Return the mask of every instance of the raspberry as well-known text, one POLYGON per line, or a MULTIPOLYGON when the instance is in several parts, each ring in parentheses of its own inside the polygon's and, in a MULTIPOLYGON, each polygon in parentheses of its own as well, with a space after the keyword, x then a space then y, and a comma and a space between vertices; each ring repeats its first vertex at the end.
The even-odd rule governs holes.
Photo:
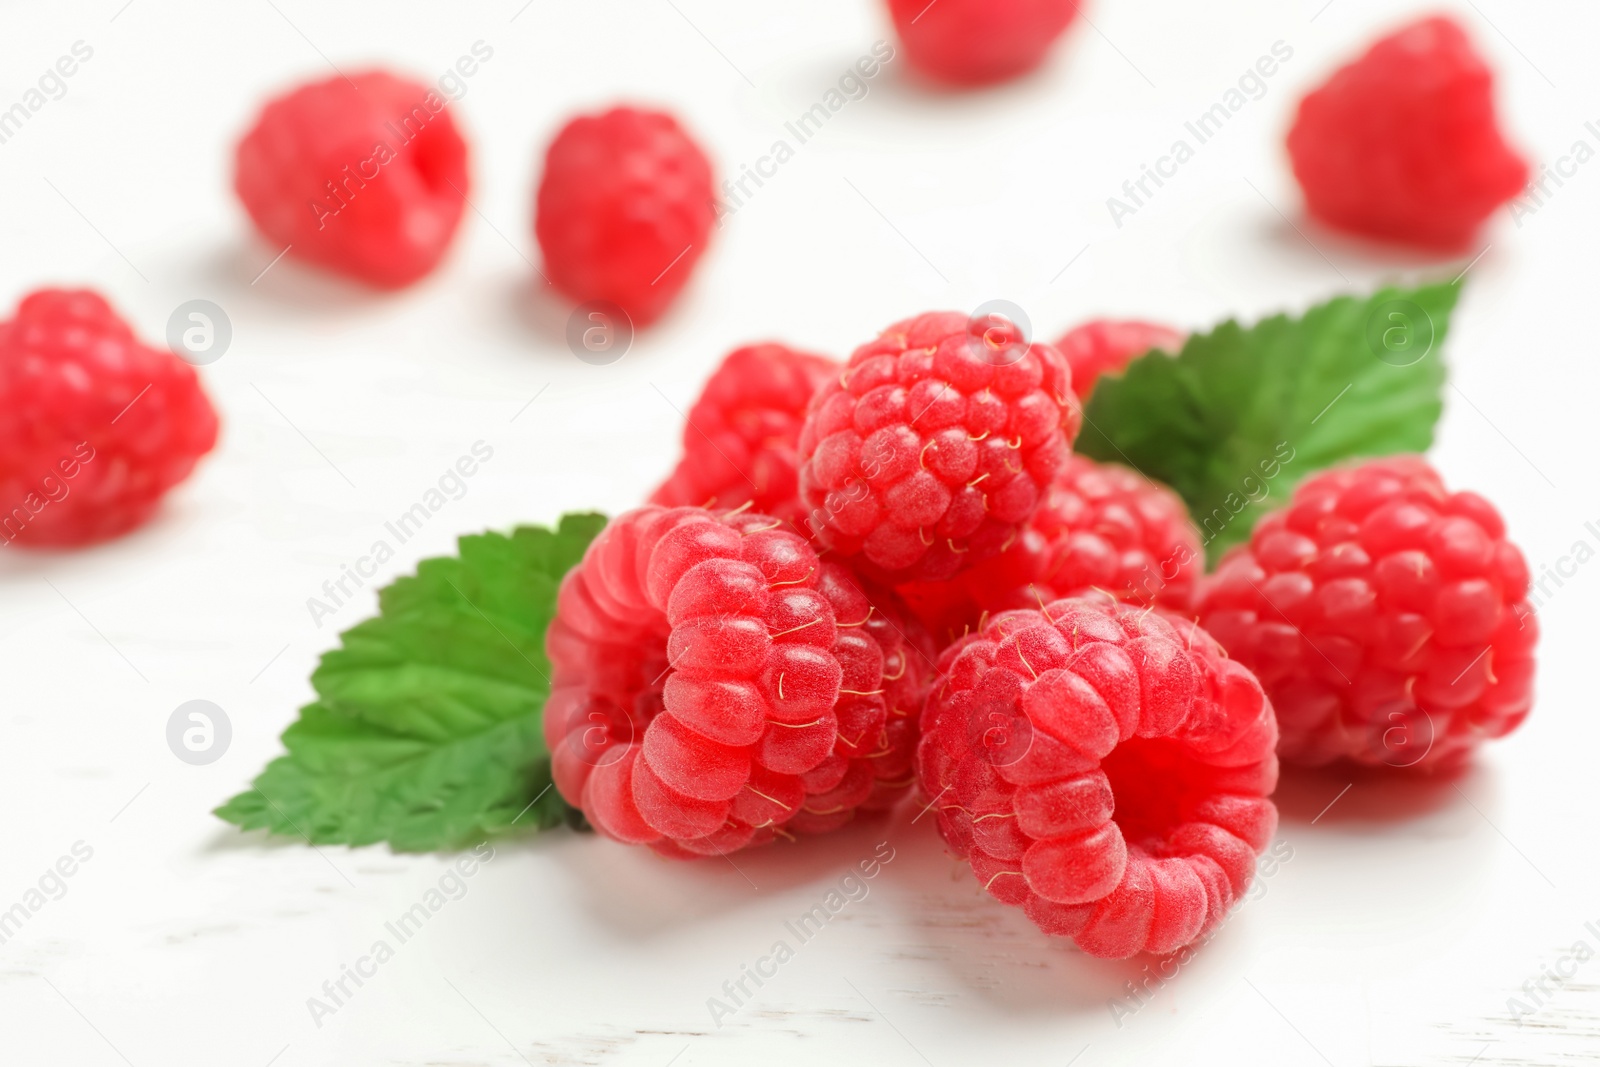
POLYGON ((1276 731, 1272 709, 1256 679, 1194 624, 1172 613, 1122 604, 1101 593, 1055 601, 1042 609, 1005 612, 945 651, 924 712, 917 761, 919 789, 938 810, 937 826, 949 847, 968 860, 987 893, 1022 909, 1046 933, 1072 938, 1091 955, 1110 958, 1175 951, 1205 937, 1244 893, 1275 827, 1276 731))
POLYGON ((727 511, 748 503, 756 511, 797 525, 802 517, 798 499, 798 438, 807 403, 824 380, 838 374, 841 366, 834 360, 769 343, 743 347, 730 354, 712 375, 690 413, 683 434, 684 455, 671 476, 650 496, 650 502, 667 506, 697 505, 727 511))
POLYGON ((1492 73, 1455 22, 1441 16, 1415 22, 1374 44, 1368 52, 1302 99, 1287 147, 1310 212, 1330 225, 1369 236, 1447 248, 1464 246, 1494 209, 1519 193, 1528 180, 1528 164, 1505 143, 1497 127, 1492 96, 1492 73))
POLYGON ((460 220, 468 187, 466 147, 443 100, 430 87, 377 70, 308 84, 269 102, 236 150, 235 189, 259 231, 276 244, 288 245, 292 255, 379 287, 402 288, 429 273, 444 255, 460 220))
POLYGON ((1134 320, 1093 320, 1068 331, 1056 344, 1071 368, 1073 386, 1081 399, 1086 401, 1096 380, 1104 373, 1118 374, 1134 359, 1153 349, 1176 353, 1184 345, 1185 335, 1166 326, 1134 320))
POLYGON ((906 0, 888 0, 890 12, 911 63, 922 73, 938 81, 964 86, 987 84, 1014 78, 1035 68, 1043 61, 1053 43, 1078 16, 1078 0, 906 0))
POLYGON ((1396 457, 1320 474, 1300 485, 1288 506, 1262 519, 1248 544, 1233 549, 1201 590, 1201 622, 1234 656, 1257 673, 1277 708, 1281 731, 1280 756, 1287 762, 1318 765, 1341 759, 1371 766, 1439 768, 1459 763, 1482 739, 1503 736, 1522 722, 1531 705, 1537 623, 1527 602, 1529 573, 1520 550, 1506 540, 1503 522, 1493 507, 1476 493, 1448 493, 1439 476, 1420 457, 1396 457))
POLYGON ((706 156, 672 116, 659 112, 619 107, 595 116, 581 116, 569 122, 550 144, 535 204, 535 231, 550 282, 576 302, 608 301, 621 307, 637 325, 646 325, 660 316, 689 279, 693 267, 705 249, 716 216, 712 167, 706 156))
POLYGON ((903 599, 936 637, 949 641, 980 627, 983 614, 1034 606, 1088 589, 1098 589, 1130 603, 1187 610, 1205 561, 1199 538, 1182 501, 1169 490, 1120 465, 1100 463, 1071 454, 1015 545, 998 557, 980 563, 945 582, 911 583, 898 588, 903 599))
POLYGON ((1050 345, 1026 342, 1013 324, 991 318, 979 323, 955 312, 925 314, 897 324, 853 353, 842 376, 825 384, 814 397, 800 437, 800 491, 808 530, 825 546, 885 581, 939 580, 1010 546, 1064 460, 1081 418, 1063 356, 1050 345))
POLYGON ((89 291, 39 290, 22 300, 13 319, 0 324, 0 509, 0 534, 6 542, 30 546, 75 546, 114 537, 142 524, 152 516, 163 494, 189 475, 198 458, 214 447, 218 419, 192 368, 168 350, 145 347, 100 295, 89 291))
POLYGON ((721 518, 703 509, 647 506, 613 519, 563 582, 546 642, 554 674, 544 722, 557 788, 604 835, 680 857, 722 853, 792 834, 825 832, 848 822, 856 811, 886 810, 909 789, 919 707, 931 669, 930 651, 912 624, 909 629, 886 593, 864 589, 838 564, 821 562, 806 541, 767 517, 745 513, 721 518))

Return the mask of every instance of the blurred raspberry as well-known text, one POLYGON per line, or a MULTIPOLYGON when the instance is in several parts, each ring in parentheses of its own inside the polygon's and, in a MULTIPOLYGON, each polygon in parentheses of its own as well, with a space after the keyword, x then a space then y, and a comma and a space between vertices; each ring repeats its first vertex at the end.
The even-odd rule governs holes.
POLYGON ((1396 457, 1316 475, 1298 487, 1289 506, 1262 519, 1248 543, 1231 550, 1199 596, 1200 620, 1234 657, 1257 673, 1277 708, 1282 736, 1279 753, 1286 762, 1317 765, 1343 759, 1370 766, 1440 768, 1459 763, 1483 740, 1502 736, 1520 725, 1531 707, 1537 622, 1527 602, 1529 573, 1521 552, 1505 538, 1504 524, 1492 505, 1474 493, 1448 493, 1437 473, 1421 457, 1396 457))
POLYGON ((269 102, 235 151, 235 190, 261 233, 275 245, 288 245, 290 255, 383 288, 405 287, 429 273, 442 258, 458 226, 468 188, 467 149, 442 98, 429 86, 377 70, 307 84, 269 102))
POLYGON ((842 376, 824 383, 813 400, 800 437, 800 489, 807 532, 876 579, 891 582, 944 579, 1010 546, 1064 460, 1081 418, 1065 360, 1050 344, 1028 343, 1014 325, 991 317, 981 324, 955 312, 925 314, 897 324, 853 353, 842 376))
POLYGON ((1255 861, 1275 832, 1277 812, 1269 798, 1277 780, 1274 713, 1257 680, 1193 623, 1169 612, 1123 604, 1099 593, 1052 602, 1042 609, 1005 612, 945 651, 922 718, 917 764, 919 790, 938 811, 937 827, 952 851, 968 860, 983 889, 1002 902, 1021 907, 1042 931, 1073 939, 1086 953, 1109 958, 1171 953, 1202 940, 1243 896, 1255 875, 1255 861))
POLYGON ((22 300, 13 319, 0 324, 0 535, 7 542, 33 547, 75 546, 118 536, 149 520, 166 492, 189 475, 198 458, 214 447, 218 419, 192 368, 170 351, 144 346, 101 296, 91 291, 39 290, 22 300))
POLYGON ((1432 17, 1413 23, 1382 39, 1301 101, 1287 147, 1311 214, 1334 226, 1369 236, 1453 249, 1466 245, 1495 208, 1517 195, 1528 181, 1528 164, 1506 143, 1498 129, 1492 95, 1492 73, 1458 25, 1447 17, 1432 17))
POLYGON ((1056 40, 1074 20, 1080 6, 1076 0, 888 0, 890 13, 912 66, 933 79, 959 86, 981 85, 1012 79, 1039 66, 1056 40))
POLYGON ((1055 344, 1071 366, 1073 387, 1082 401, 1087 401, 1094 384, 1101 374, 1120 374, 1129 362, 1153 349, 1160 349, 1175 354, 1183 347, 1185 335, 1166 326, 1135 320, 1093 320, 1068 331, 1055 344))
POLYGON ((730 354, 712 375, 690 413, 683 434, 683 456, 673 473, 650 497, 650 502, 667 506, 695 505, 729 512, 747 504, 756 512, 772 515, 797 528, 803 511, 798 501, 798 440, 805 411, 819 385, 842 370, 837 361, 770 343, 741 347, 730 354))
POLYGON ((619 305, 637 325, 643 326, 660 317, 686 283, 708 242, 716 216, 712 166, 702 150, 670 114, 620 106, 601 114, 572 119, 549 145, 535 206, 535 230, 550 281, 575 302, 606 301, 619 305))
POLYGON ((604 835, 678 857, 719 854, 786 836, 835 829, 860 811, 883 810, 909 790, 917 716, 931 670, 930 648, 915 623, 901 617, 890 593, 861 586, 841 565, 821 562, 806 542, 768 517, 746 513, 721 519, 702 509, 647 506, 613 519, 563 582, 546 642, 554 673, 544 721, 557 789, 604 835))

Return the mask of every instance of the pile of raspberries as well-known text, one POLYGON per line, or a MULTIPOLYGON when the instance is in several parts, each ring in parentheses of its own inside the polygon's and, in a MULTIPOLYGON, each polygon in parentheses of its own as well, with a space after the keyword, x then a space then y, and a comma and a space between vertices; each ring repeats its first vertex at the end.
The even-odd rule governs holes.
POLYGON ((1461 762, 1479 742, 1515 729, 1530 709, 1536 620, 1527 602, 1529 571, 1494 508, 1473 493, 1451 493, 1421 457, 1391 457, 1315 475, 1207 576, 1198 534, 1178 497, 1131 470, 1072 453, 1082 407, 1074 385, 1183 338, 1152 324, 1091 322, 1052 344, 1031 342, 1005 320, 932 312, 894 324, 842 363, 773 343, 741 348, 725 358, 688 416, 682 461, 645 506, 614 518, 563 582, 546 642, 554 674, 544 722, 557 789, 604 836, 687 859, 827 832, 912 794, 988 893, 1098 957, 1171 952, 1205 939, 1246 891, 1275 828, 1278 762, 1440 770, 1461 762))
MULTIPOLYGON (((1088 388, 1145 351, 1178 348, 1181 335, 1146 323, 1091 322, 1052 344, 1032 342, 1008 321, 934 312, 896 323, 840 363, 770 343, 737 350, 721 365, 690 415, 681 463, 645 506, 614 519, 564 581, 547 643, 555 674, 544 721, 557 788, 601 834, 673 857, 707 856, 834 829, 913 793, 988 893, 1098 957, 1171 952, 1206 938, 1246 890, 1274 829, 1278 762, 1441 770, 1517 726, 1530 709, 1536 631, 1526 565, 1491 504, 1447 487, 1420 457, 1387 458, 1314 476, 1207 575, 1198 536, 1179 498, 1135 472, 1072 453, 1088 388)), ((4 544, 78 546, 140 526, 217 440, 217 417, 190 365, 147 344, 94 292, 40 289, 0 325, 0 499, 17 502, 0 520, 4 544)), ((468 143, 433 88, 377 70, 298 86, 267 104, 235 150, 235 190, 257 230, 284 254, 384 289, 410 286, 439 266, 470 203, 468 143)), ((1439 248, 1461 247, 1529 175, 1496 126, 1490 73, 1455 23, 1433 17, 1391 33, 1301 101, 1286 146, 1310 214, 1351 233, 1439 248)), ((711 160, 671 115, 625 106, 571 120, 550 141, 532 207, 547 282, 573 302, 608 304, 641 327, 665 314, 705 250, 719 215, 711 160)), ((990 84, 1032 71, 1078 14, 1077 0, 889 0, 908 61, 924 75, 954 85, 990 84)))

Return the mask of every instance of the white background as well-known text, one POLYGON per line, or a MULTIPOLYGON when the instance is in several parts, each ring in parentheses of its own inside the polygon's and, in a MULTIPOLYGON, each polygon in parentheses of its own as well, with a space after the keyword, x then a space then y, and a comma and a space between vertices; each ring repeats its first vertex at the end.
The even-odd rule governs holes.
MULTIPOLYGON (((715 361, 735 344, 770 337, 840 355, 903 315, 1005 297, 1025 307, 1043 336, 1098 313, 1143 315, 1190 328, 1297 307, 1394 278, 1451 277, 1467 265, 1379 252, 1306 223, 1280 145, 1297 96, 1412 5, 1366 2, 1099 0, 1035 78, 969 96, 925 91, 895 62, 724 225, 677 308, 611 367, 580 363, 562 343, 563 306, 533 292, 529 206, 543 143, 571 112, 628 97, 672 106, 728 173, 758 156, 890 27, 873 0, 679 1, 323 5, 303 0, 0 5, 0 109, 81 38, 95 55, 0 152, 0 304, 48 282, 95 286, 155 343, 177 304, 201 296, 224 306, 235 328, 231 351, 201 373, 224 419, 220 446, 150 526, 113 544, 67 555, 0 553, 0 910, 81 839, 94 856, 0 953, 0 1061, 35 1065, 573 1064, 932 1063, 1363 1065, 1577 1063, 1600 1047, 1600 960, 1587 963, 1527 1026, 1513 1025, 1506 1002, 1597 921, 1594 622, 1600 566, 1581 568, 1544 606, 1538 705, 1529 722, 1456 781, 1414 784, 1302 775, 1284 782, 1280 838, 1294 854, 1153 1003, 1117 1024, 1108 1005, 1145 964, 1098 962, 1045 939, 945 856, 928 819, 854 828, 825 841, 688 865, 565 831, 504 844, 454 901, 319 1029, 306 1002, 439 879, 451 857, 312 848, 240 835, 207 814, 276 754, 319 655, 374 606, 370 588, 318 629, 305 604, 479 439, 495 456, 385 569, 383 581, 451 548, 455 534, 636 503, 671 466, 684 410, 715 361), (254 237, 230 190, 231 149, 263 99, 290 84, 378 62, 433 80, 480 40, 495 50, 454 110, 473 147, 474 205, 443 268, 407 293, 377 296, 282 261, 254 280, 279 250, 254 237), (714 1027, 705 1003, 883 839, 896 859, 738 1015, 714 1027), (1105 202, 1281 39, 1294 58, 1149 204, 1116 228, 1105 202), (168 714, 194 697, 217 701, 233 720, 232 748, 209 767, 185 766, 166 747, 168 714)), ((1504 211, 1486 232, 1447 346, 1453 377, 1435 456, 1449 481, 1492 497, 1538 571, 1595 534, 1593 261, 1600 165, 1592 162, 1519 225, 1504 211)), ((1482 0, 1453 7, 1496 68, 1507 126, 1531 158, 1555 162, 1600 114, 1593 6, 1482 0)))

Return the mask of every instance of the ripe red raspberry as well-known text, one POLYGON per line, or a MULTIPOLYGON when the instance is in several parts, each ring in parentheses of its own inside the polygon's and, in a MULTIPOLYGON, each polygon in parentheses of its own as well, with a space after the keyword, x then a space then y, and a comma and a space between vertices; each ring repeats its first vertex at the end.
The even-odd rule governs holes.
POLYGON ((170 351, 144 346, 101 296, 89 291, 38 290, 24 299, 12 319, 0 325, 0 538, 25 546, 74 546, 117 536, 147 521, 166 492, 189 475, 198 458, 214 447, 218 421, 193 369, 170 351))
POLYGON ((650 497, 650 502, 667 506, 696 505, 728 512, 747 503, 758 513, 771 515, 799 528, 802 510, 798 502, 798 442, 802 421, 811 397, 823 381, 840 373, 839 362, 772 343, 741 347, 730 354, 712 375, 690 413, 683 434, 683 457, 672 474, 650 497))
POLYGON ((1073 386, 1079 397, 1086 401, 1096 380, 1104 373, 1118 374, 1134 359, 1153 349, 1177 353, 1184 344, 1185 334, 1165 326, 1136 320, 1093 320, 1068 331, 1056 343, 1071 368, 1073 386))
POLYGON ((581 116, 570 121, 549 145, 535 206, 535 230, 550 282, 576 302, 608 301, 621 307, 638 326, 659 318, 686 283, 705 248, 716 217, 712 166, 703 151, 670 114, 620 106, 596 116, 581 116))
POLYGON ((842 566, 821 561, 802 537, 779 528, 776 520, 748 513, 720 518, 703 509, 645 506, 612 521, 564 580, 546 642, 554 674, 544 722, 557 788, 603 834, 625 842, 645 843, 670 856, 718 854, 788 835, 834 830, 860 810, 884 810, 908 791, 916 740, 916 714, 932 668, 925 639, 899 615, 889 594, 862 589, 842 566))
POLYGON ((290 246, 289 254, 382 288, 402 288, 429 273, 443 256, 459 223, 468 189, 467 149, 444 102, 432 88, 378 70, 307 84, 269 102, 236 150, 235 189, 257 227, 273 244, 290 246))
POLYGON ((1342 758, 1370 766, 1438 768, 1458 763, 1484 739, 1505 735, 1523 721, 1531 705, 1537 623, 1526 601, 1530 575, 1520 551, 1505 539, 1504 524, 1492 505, 1474 493, 1449 493, 1436 473, 1420 457, 1396 457, 1320 474, 1300 485, 1288 506, 1262 519, 1248 544, 1233 549, 1200 593, 1201 622, 1234 656, 1257 673, 1277 708, 1281 732, 1280 755, 1287 762, 1318 765, 1342 758))
POLYGON ((920 72, 936 80, 964 87, 1008 80, 1032 70, 1042 62, 1053 44, 1078 15, 1078 0, 914 0, 888 0, 890 12, 909 59, 920 72))
POLYGON ((805 530, 838 554, 853 557, 875 577, 886 581, 937 580, 1005 549, 1032 513, 1066 456, 1081 419, 1065 359, 1051 345, 1026 342, 1015 326, 992 317, 979 321, 949 312, 925 314, 895 325, 853 353, 842 376, 824 384, 813 399, 800 437, 800 494, 807 511, 805 530))
POLYGON ((1042 609, 1007 612, 945 651, 922 718, 917 763, 918 787, 938 811, 938 828, 951 849, 968 860, 983 887, 998 900, 1020 907, 1046 933, 1069 937, 1091 955, 1119 959, 1141 952, 1168 954, 1207 936, 1246 890, 1277 822, 1270 796, 1278 779, 1273 711, 1256 679, 1195 624, 1161 609, 1143 609, 1092 594, 1053 602, 1042 609))
POLYGON ((1053 482, 1041 506, 1028 521, 1016 543, 1001 555, 973 566, 949 581, 910 583, 898 589, 907 605, 942 643, 980 628, 984 614, 1030 607, 1094 588, 1136 605, 1155 604, 1186 612, 1205 563, 1198 533, 1182 501, 1173 492, 1118 464, 1101 464, 1073 453, 1053 482))
POLYGON ((1497 126, 1492 96, 1492 74, 1458 25, 1447 17, 1433 17, 1411 24, 1381 40, 1301 101, 1287 149, 1311 213, 1329 224, 1365 235, 1451 249, 1465 245, 1494 209, 1519 193, 1528 180, 1528 164, 1506 144, 1497 126))

